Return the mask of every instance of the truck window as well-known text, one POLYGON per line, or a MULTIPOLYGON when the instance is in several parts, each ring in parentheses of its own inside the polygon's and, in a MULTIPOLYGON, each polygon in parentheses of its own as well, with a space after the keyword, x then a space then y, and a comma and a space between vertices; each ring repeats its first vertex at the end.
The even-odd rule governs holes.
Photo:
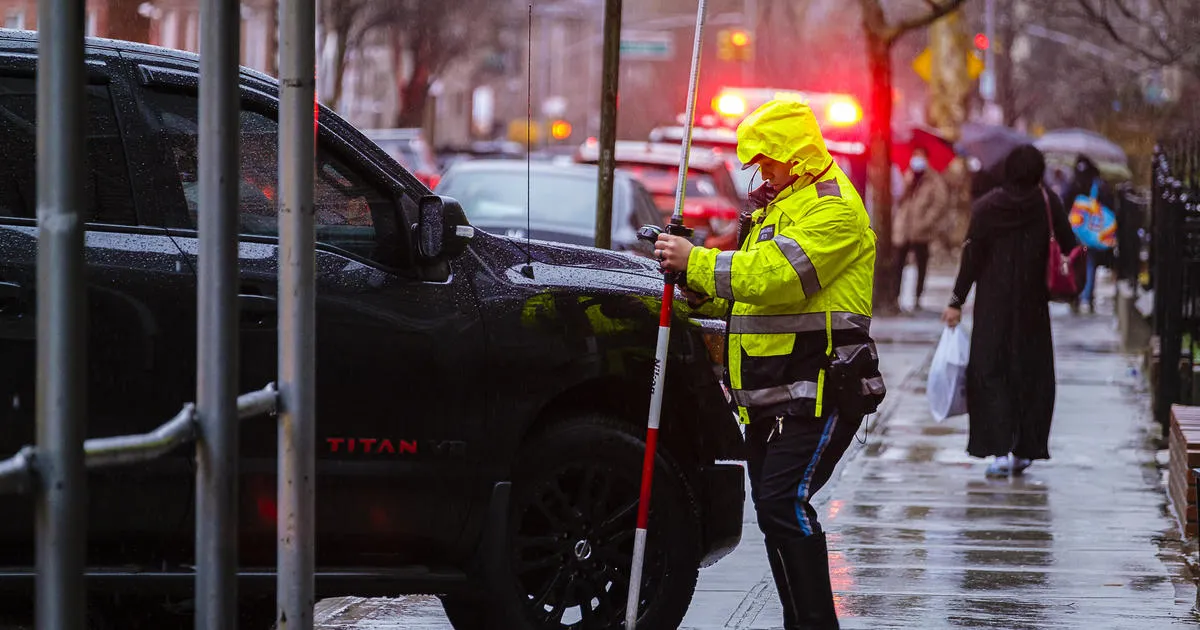
MULTIPOLYGON (((102 85, 89 85, 86 89, 85 153, 84 157, 85 187, 85 220, 90 223, 137 225, 137 220, 124 148, 115 116, 109 88, 102 85)), ((36 78, 24 76, 17 77, 0 75, 0 135, 4 140, 0 145, 0 216, 34 218, 36 214, 36 78)))
MULTIPOLYGON (((317 150, 314 198, 317 241, 362 257, 390 264, 381 259, 376 223, 393 224, 394 202, 386 192, 373 184, 321 144, 317 150)), ((243 235, 277 236, 278 214, 278 126, 276 118, 244 106, 240 114, 241 138, 239 227, 243 235)), ((197 228, 199 193, 198 170, 198 100, 195 95, 171 91, 147 90, 144 99, 157 113, 164 143, 180 177, 186 214, 192 229, 197 228)))

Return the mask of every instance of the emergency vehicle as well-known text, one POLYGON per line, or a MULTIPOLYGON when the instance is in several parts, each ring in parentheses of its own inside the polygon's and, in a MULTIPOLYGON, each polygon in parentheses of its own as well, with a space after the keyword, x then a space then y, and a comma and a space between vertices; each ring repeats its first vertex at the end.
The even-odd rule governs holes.
MULTIPOLYGON (((711 101, 711 112, 698 117, 698 124, 693 130, 693 146, 724 149, 736 159, 736 128, 743 118, 768 101, 775 99, 792 99, 801 100, 809 104, 818 120, 829 151, 861 194, 865 195, 867 182, 868 144, 868 131, 861 106, 856 98, 847 94, 767 88, 722 87, 711 101)), ((650 134, 651 141, 681 143, 684 134, 682 114, 676 126, 656 127, 650 134)), ((739 178, 739 188, 750 188, 753 171, 749 171, 739 178)), ((740 165, 734 171, 740 173, 740 165)), ((762 183, 756 179, 753 184, 762 183)))

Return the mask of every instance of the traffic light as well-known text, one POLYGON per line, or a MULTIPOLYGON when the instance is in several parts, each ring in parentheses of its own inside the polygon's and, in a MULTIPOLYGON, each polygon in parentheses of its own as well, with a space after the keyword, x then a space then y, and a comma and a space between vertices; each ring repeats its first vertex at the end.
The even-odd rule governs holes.
POLYGON ((747 31, 740 29, 724 29, 718 32, 718 58, 724 61, 749 61, 753 55, 753 45, 751 36, 747 31))
POLYGON ((564 140, 570 137, 572 130, 572 125, 568 122, 564 120, 555 120, 551 126, 551 136, 557 140, 564 140))
POLYGON ((990 41, 987 35, 983 33, 977 33, 974 38, 974 44, 977 49, 981 51, 986 51, 990 46, 990 41))

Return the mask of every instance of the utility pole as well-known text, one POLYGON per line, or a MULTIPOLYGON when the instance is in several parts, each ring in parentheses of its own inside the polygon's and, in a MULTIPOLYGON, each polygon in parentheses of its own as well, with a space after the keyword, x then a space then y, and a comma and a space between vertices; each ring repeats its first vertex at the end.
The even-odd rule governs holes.
MULTIPOLYGON (((987 45, 984 51, 984 69, 980 77, 979 91, 983 101, 984 121, 995 124, 1002 124, 1004 120, 1004 114, 1001 107, 996 103, 997 95, 996 50, 997 44, 995 39, 996 13, 996 0, 986 0, 985 11, 985 34, 987 45)), ((1006 46, 1011 46, 1011 42, 1006 42, 1006 46)))
POLYGON ((622 10, 622 0, 605 0, 602 84, 601 95, 601 123, 599 157, 599 169, 596 218, 595 247, 607 249, 611 248, 611 230, 614 178, 617 113, 617 99, 619 80, 620 41, 622 10))

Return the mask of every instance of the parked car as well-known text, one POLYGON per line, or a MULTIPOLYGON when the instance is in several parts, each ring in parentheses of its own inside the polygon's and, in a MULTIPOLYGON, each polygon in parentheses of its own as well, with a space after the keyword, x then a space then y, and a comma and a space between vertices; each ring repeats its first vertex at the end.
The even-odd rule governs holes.
MULTIPOLYGON (((435 192, 459 200, 472 226, 494 233, 520 239, 528 237, 544 240, 582 245, 595 243, 596 200, 599 169, 591 165, 556 165, 542 162, 529 165, 507 160, 478 160, 458 164, 447 171, 435 192)), ((661 217, 649 192, 629 174, 617 170, 614 179, 611 240, 613 250, 634 252, 646 256, 653 255, 653 245, 636 239, 637 229, 645 224, 661 225, 661 217)))
POLYGON ((424 139, 422 130, 418 128, 396 128, 387 129, 363 130, 366 136, 381 147, 394 159, 431 189, 436 187, 440 178, 441 170, 428 144, 424 139))
MULTIPOLYGON (((511 239, 473 229, 455 200, 436 196, 364 134, 321 106, 316 152, 316 596, 438 594, 456 628, 564 629, 621 627, 631 555, 662 279, 652 260, 590 248, 511 239)), ((182 52, 108 40, 87 40, 86 151, 87 437, 145 433, 176 414, 196 392, 198 207, 188 197, 197 180, 199 58, 182 52)), ((674 322, 642 595, 642 627, 676 628, 689 604, 700 566, 720 560, 741 540, 744 482, 741 436, 718 380, 723 324, 695 317, 682 304, 674 322)), ((149 463, 89 472, 86 514, 88 603, 134 615, 168 615, 144 628, 189 627, 193 584, 195 514, 195 449, 187 446, 149 463)), ((0 455, 35 441, 37 229, 35 160, 37 33, 0 30, 0 284, 0 455)), ((278 91, 276 80, 246 68, 240 74, 241 186, 238 276, 239 387, 250 392, 276 379, 279 240, 276 234, 278 91)), ((238 495, 239 601, 248 612, 275 610, 277 425, 266 418, 241 424, 238 495)), ((0 601, 28 611, 35 577, 33 502, 26 497, 0 497, 0 601)), ((112 628, 136 628, 135 622, 113 621, 112 628)))
MULTIPOLYGON (((684 224, 695 229, 695 242, 720 249, 736 249, 739 206, 738 195, 727 165, 723 157, 705 149, 694 148, 690 155, 684 207, 684 224)), ((666 224, 673 213, 679 173, 680 145, 626 141, 617 141, 615 149, 615 164, 643 183, 652 194, 666 224)), ((599 146, 595 139, 590 139, 580 146, 575 158, 577 162, 593 164, 598 162, 599 146)))

